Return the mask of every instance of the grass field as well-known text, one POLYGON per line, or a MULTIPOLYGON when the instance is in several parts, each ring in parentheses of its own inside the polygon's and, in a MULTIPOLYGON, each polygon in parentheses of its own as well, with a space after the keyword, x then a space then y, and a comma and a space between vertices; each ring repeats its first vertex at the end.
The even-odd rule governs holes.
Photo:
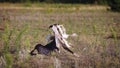
POLYGON ((0 4, 0 68, 52 68, 120 68, 120 17, 120 13, 108 11, 106 10, 110 7, 104 6, 92 5, 66 4, 28 4, 9 4, 3 3, 5 4, 0 4), (72 38, 74 37, 71 37, 67 40, 72 43, 72 48, 70 49, 77 53, 80 57, 79 58, 75 57, 69 53, 62 49, 62 50, 61 54, 53 53, 49 56, 39 55, 34 56, 30 56, 29 53, 34 47, 36 44, 40 43, 44 45, 48 43, 46 41, 45 39, 46 35, 52 32, 49 28, 48 30, 49 25, 56 23, 62 24, 66 27, 68 35, 69 34, 75 33, 79 36, 72 38))

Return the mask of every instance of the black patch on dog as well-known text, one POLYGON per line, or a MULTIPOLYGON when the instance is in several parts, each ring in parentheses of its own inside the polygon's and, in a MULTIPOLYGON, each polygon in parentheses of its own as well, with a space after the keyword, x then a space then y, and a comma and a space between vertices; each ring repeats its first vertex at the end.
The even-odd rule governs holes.
POLYGON ((48 44, 44 46, 40 44, 37 44, 34 49, 30 52, 30 55, 36 55, 36 53, 34 53, 34 50, 37 50, 38 54, 42 54, 47 55, 51 52, 56 50, 60 51, 59 50, 56 46, 55 39, 49 43, 48 44))

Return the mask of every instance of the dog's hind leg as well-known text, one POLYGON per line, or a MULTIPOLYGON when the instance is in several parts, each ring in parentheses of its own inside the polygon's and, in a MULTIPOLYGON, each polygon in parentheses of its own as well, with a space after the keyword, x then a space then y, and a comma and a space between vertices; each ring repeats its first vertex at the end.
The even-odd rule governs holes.
POLYGON ((64 46, 63 47, 63 48, 73 54, 74 56, 79 57, 79 55, 75 53, 71 50, 68 48, 64 46))
POLYGON ((75 53, 68 48, 63 46, 63 48, 73 54, 75 53))

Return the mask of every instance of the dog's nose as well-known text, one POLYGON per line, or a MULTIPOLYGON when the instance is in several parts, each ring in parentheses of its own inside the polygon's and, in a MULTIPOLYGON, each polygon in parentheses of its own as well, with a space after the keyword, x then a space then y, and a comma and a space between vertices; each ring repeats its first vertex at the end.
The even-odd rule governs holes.
POLYGON ((53 27, 53 25, 51 25, 50 24, 49 29, 53 27))

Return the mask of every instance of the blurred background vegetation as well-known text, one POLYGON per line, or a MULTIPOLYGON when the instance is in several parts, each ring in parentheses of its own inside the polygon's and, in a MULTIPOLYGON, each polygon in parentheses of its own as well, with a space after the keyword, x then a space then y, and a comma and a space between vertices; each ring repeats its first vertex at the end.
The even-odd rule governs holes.
POLYGON ((0 2, 5 2, 18 3, 42 3, 40 2, 45 3, 66 3, 77 4, 75 3, 80 4, 94 4, 105 5, 109 5, 112 11, 120 11, 120 0, 0 0, 0 2))

